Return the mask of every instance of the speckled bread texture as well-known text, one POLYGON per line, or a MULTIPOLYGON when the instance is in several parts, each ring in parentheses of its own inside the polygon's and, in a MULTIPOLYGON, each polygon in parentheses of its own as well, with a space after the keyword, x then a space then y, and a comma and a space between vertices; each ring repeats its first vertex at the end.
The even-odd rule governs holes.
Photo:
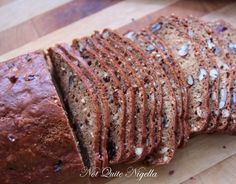
POLYGON ((44 56, 43 51, 36 51, 28 54, 23 55, 0 64, 0 125, 1 129, 0 134, 0 165, 0 183, 5 184, 12 184, 33 183, 37 184, 46 183, 64 183, 72 177, 79 176, 79 172, 84 168, 79 151, 76 144, 73 134, 59 98, 50 76, 44 56))
POLYGON ((148 103, 147 94, 145 90, 144 84, 142 80, 138 74, 137 75, 137 70, 133 67, 128 59, 129 59, 129 55, 127 53, 126 57, 122 52, 121 47, 119 47, 116 43, 116 42, 110 40, 110 36, 108 32, 106 31, 102 31, 104 32, 100 35, 105 44, 106 43, 110 50, 110 52, 112 51, 116 57, 119 57, 120 65, 124 68, 126 72, 129 76, 132 83, 132 87, 135 89, 136 101, 136 106, 135 127, 135 147, 133 148, 135 152, 134 158, 132 158, 132 162, 134 159, 138 160, 142 158, 146 155, 147 151, 146 147, 147 133, 146 125, 147 121, 148 114, 148 103))
MULTIPOLYGON (((158 49, 159 53, 161 54, 164 59, 165 60, 162 60, 161 64, 164 68, 168 67, 168 73, 171 72, 172 74, 177 76, 178 80, 177 82, 175 78, 176 83, 178 83, 179 82, 181 94, 182 102, 182 121, 178 123, 182 124, 183 128, 183 140, 181 145, 179 146, 183 146, 188 142, 190 134, 190 127, 188 121, 188 104, 189 100, 188 85, 186 79, 185 81, 184 73, 181 67, 174 56, 171 49, 167 46, 165 42, 158 36, 153 34, 152 32, 147 29, 143 30, 142 30, 141 34, 147 39, 150 40, 154 39, 153 41, 158 49)), ((179 101, 180 100, 175 99, 179 101)), ((179 92, 174 92, 177 93, 179 92)))
POLYGON ((173 89, 175 95, 176 101, 178 105, 176 110, 177 116, 176 122, 177 126, 176 131, 176 145, 178 146, 183 145, 184 133, 184 127, 183 125, 187 123, 184 118, 184 111, 186 110, 182 109, 188 106, 184 106, 184 100, 185 100, 182 93, 182 87, 175 71, 173 67, 168 61, 165 56, 164 52, 161 50, 165 47, 164 46, 163 42, 154 35, 150 34, 143 30, 143 31, 136 33, 131 31, 125 34, 126 38, 127 37, 138 44, 142 49, 150 55, 154 57, 160 57, 163 59, 158 59, 156 60, 162 68, 166 74, 168 79, 170 82, 171 86, 173 89))
MULTIPOLYGON (((147 163, 152 164, 160 165, 169 163, 172 159, 176 150, 177 145, 176 144, 176 138, 175 134, 176 128, 176 119, 177 121, 176 115, 177 111, 176 104, 176 97, 173 90, 170 82, 163 69, 160 64, 163 59, 161 55, 153 55, 149 54, 155 49, 154 45, 148 44, 148 41, 146 41, 137 35, 133 35, 132 40, 141 47, 140 49, 136 48, 135 51, 138 53, 142 54, 142 58, 148 58, 145 60, 143 59, 143 62, 146 62, 146 69, 150 75, 155 76, 155 79, 158 79, 161 83, 163 90, 162 89, 163 101, 163 107, 161 116, 162 118, 161 141, 159 146, 152 155, 148 155, 147 159, 147 163), (145 55, 144 52, 148 52, 145 55)), ((132 33, 128 33, 129 35, 132 33)), ((127 33, 126 36, 127 38, 127 33)))
POLYGON ((200 43, 202 54, 208 56, 205 60, 206 62, 208 58, 209 68, 210 66, 209 75, 210 73, 210 93, 211 91, 210 97, 212 97, 210 103, 212 108, 211 113, 210 123, 206 131, 207 132, 214 132, 215 130, 220 131, 225 129, 228 123, 230 115, 230 82, 232 79, 231 63, 225 55, 224 50, 219 42, 218 38, 213 35, 210 27, 205 23, 196 18, 192 17, 188 17, 182 21, 184 25, 188 27, 188 31, 191 37, 195 40, 200 43), (216 81, 211 80, 215 78, 217 80, 216 76, 219 76, 218 93, 217 95, 214 95, 214 89, 217 85, 216 81), (214 112, 214 106, 219 106, 214 112), (215 101, 215 105, 214 104, 215 101))
POLYGON ((111 70, 110 66, 105 62, 104 58, 100 57, 96 50, 93 49, 93 45, 90 38, 84 38, 80 39, 73 40, 73 48, 77 50, 81 55, 93 71, 103 83, 106 88, 107 95, 107 99, 109 103, 110 109, 110 127, 108 135, 108 148, 107 146, 109 162, 112 164, 119 163, 122 158, 122 155, 124 151, 125 135, 126 108, 126 101, 124 92, 121 90, 121 86, 119 81, 115 75, 113 70, 111 70))
POLYGON ((109 45, 102 40, 99 33, 97 31, 92 37, 91 41, 99 56, 105 59, 105 61, 114 72, 116 76, 119 80, 121 84, 122 88, 122 89, 126 95, 127 107, 127 120, 125 124, 125 140, 124 144, 125 146, 125 150, 123 154, 122 155, 122 162, 128 160, 134 156, 135 152, 134 153, 135 141, 135 127, 136 105, 136 99, 137 101, 135 94, 136 88, 133 88, 132 83, 132 82, 129 76, 131 74, 127 74, 126 71, 120 63, 120 58, 115 56, 113 52, 109 50, 109 45))
POLYGON ((220 44, 224 50, 225 54, 232 64, 232 76, 230 92, 231 96, 231 112, 230 119, 226 132, 235 134, 236 132, 236 69, 235 71, 236 65, 236 29, 232 27, 233 26, 229 24, 221 20, 219 21, 207 24, 213 29, 213 33, 219 40, 220 44))
POLYGON ((205 131, 208 132, 212 132, 217 126, 219 114, 219 80, 220 82, 219 70, 220 70, 216 62, 215 56, 209 50, 207 46, 207 39, 202 36, 203 32, 204 32, 204 28, 199 28, 203 25, 198 24, 201 22, 192 21, 186 18, 187 19, 182 19, 175 16, 172 16, 168 17, 169 21, 173 22, 180 31, 188 35, 189 39, 191 39, 193 43, 197 44, 199 48, 199 53, 202 59, 205 63, 207 65, 208 71, 207 71, 210 77, 209 82, 209 105, 210 111, 209 122, 207 127, 205 131))
POLYGON ((100 132, 102 120, 101 116, 101 112, 98 99, 90 81, 83 73, 80 68, 75 65, 60 48, 54 47, 49 49, 49 55, 52 61, 53 66, 54 70, 54 76, 58 83, 63 97, 71 118, 75 131, 78 142, 81 149, 81 153, 85 166, 93 170, 99 171, 102 165, 101 155, 100 148, 100 139, 101 135, 100 132))
POLYGON ((110 96, 109 96, 106 88, 99 77, 95 74, 91 68, 87 63, 85 59, 81 57, 80 53, 78 51, 74 50, 67 44, 63 43, 64 44, 57 44, 57 48, 58 46, 70 59, 75 65, 79 67, 85 76, 90 80, 93 85, 94 90, 98 98, 102 114, 102 121, 100 131, 101 134, 100 139, 100 155, 101 153, 100 159, 102 160, 102 164, 101 169, 107 167, 108 165, 108 155, 107 148, 108 132, 110 125, 111 118, 110 105, 109 107, 110 96))
POLYGON ((147 69, 150 65, 148 67, 147 62, 143 62, 148 59, 144 54, 141 53, 141 49, 138 49, 138 47, 127 39, 122 36, 114 31, 108 30, 108 29, 103 31, 103 35, 105 34, 109 35, 106 39, 118 50, 119 50, 122 55, 127 58, 127 60, 130 64, 135 70, 137 74, 138 77, 143 81, 146 94, 147 94, 147 103, 148 101, 147 110, 147 116, 146 127, 147 131, 146 144, 146 155, 144 154, 141 158, 138 153, 137 156, 137 160, 135 157, 132 162, 136 162, 138 160, 143 160, 146 156, 153 152, 154 149, 156 149, 158 142, 156 135, 157 135, 156 132, 157 124, 160 124, 160 119, 158 116, 157 108, 159 108, 157 105, 158 98, 156 97, 160 96, 157 85, 158 86, 160 87, 154 79, 152 75, 151 76, 147 69))
POLYGON ((186 35, 179 31, 173 23, 168 21, 168 19, 164 17, 160 17, 148 28, 154 33, 152 34, 158 35, 164 40, 167 45, 172 51, 181 67, 184 72, 185 78, 187 82, 189 87, 188 91, 189 91, 189 117, 188 121, 190 125, 190 130, 193 135, 201 133, 205 130, 208 124, 209 112, 209 96, 208 92, 209 88, 209 77, 207 71, 207 67, 199 58, 199 48, 195 46, 192 42, 186 35))

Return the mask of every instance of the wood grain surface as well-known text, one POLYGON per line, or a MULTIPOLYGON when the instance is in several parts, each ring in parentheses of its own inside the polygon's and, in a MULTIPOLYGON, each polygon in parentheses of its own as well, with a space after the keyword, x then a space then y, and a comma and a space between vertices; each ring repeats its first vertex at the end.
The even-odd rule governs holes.
MULTIPOLYGON (((0 61, 2 61, 39 48, 46 49, 54 44, 58 42, 66 42, 70 43, 73 38, 80 37, 91 34, 95 30, 101 30, 106 27, 116 29, 122 33, 130 29, 140 29, 144 27, 161 15, 169 15, 173 13, 183 17, 191 14, 207 21, 211 21, 219 19, 223 19, 236 26, 236 3, 232 0, 214 0, 208 1, 200 0, 196 1, 192 0, 127 0, 123 1, 119 0, 106 0, 102 1, 90 0, 89 1, 83 0, 78 1, 74 0, 52 0, 48 1, 44 0, 39 1, 27 0, 0 0, 0 61)), ((90 183, 94 184, 139 183, 150 184, 148 183, 163 184, 177 184, 181 183, 186 184, 236 184, 236 137, 223 135, 203 135, 193 138, 185 148, 178 150, 174 160, 168 165, 160 167, 154 167, 144 168, 147 170, 153 169, 158 173, 158 177, 150 177, 144 178, 140 181, 134 176, 130 177, 108 178, 91 178, 90 183)), ((113 167, 114 171, 125 171, 131 165, 118 165, 113 167)), ((138 168, 144 166, 139 163, 131 166, 138 168)), ((72 181, 71 184, 81 183, 79 178, 77 181, 72 181)))

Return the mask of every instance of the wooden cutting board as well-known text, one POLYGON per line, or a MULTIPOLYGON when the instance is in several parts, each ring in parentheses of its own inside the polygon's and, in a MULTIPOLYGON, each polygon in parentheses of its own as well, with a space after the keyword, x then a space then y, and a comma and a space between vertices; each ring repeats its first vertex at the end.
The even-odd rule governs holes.
MULTIPOLYGON (((178 0, 164 0, 160 1, 152 0, 139 0, 111 1, 107 0, 96 4, 96 0, 88 1, 54 0, 48 1, 44 0, 40 1, 26 0, 23 4, 23 0, 0 0, 0 54, 1 52, 0 61, 2 61, 33 50, 41 48, 45 49, 57 42, 66 42, 70 43, 73 38, 80 37, 91 34, 95 30, 101 30, 106 27, 116 29, 122 33, 130 29, 138 30, 152 22, 157 16, 175 14, 181 16, 186 16, 191 14, 200 17, 204 20, 210 21, 219 19, 223 19, 236 26, 236 2, 225 0, 224 2, 215 0, 207 2, 202 0, 200 1, 178 0)), ((140 181, 138 176, 134 174, 130 177, 100 178, 91 178, 89 183, 99 184, 132 183, 180 184, 178 183, 191 184, 209 184, 236 183, 236 137, 223 135, 204 135, 193 138, 185 148, 178 150, 174 159, 169 165, 158 167, 151 167, 145 168, 145 173, 152 170, 158 175, 154 177, 143 177, 140 181)), ((130 165, 119 165, 113 167, 113 172, 118 171, 125 173, 130 165)), ((144 171, 141 164, 136 164, 131 167, 144 171)), ((72 181, 71 184, 81 183, 79 178, 77 181, 72 181)))

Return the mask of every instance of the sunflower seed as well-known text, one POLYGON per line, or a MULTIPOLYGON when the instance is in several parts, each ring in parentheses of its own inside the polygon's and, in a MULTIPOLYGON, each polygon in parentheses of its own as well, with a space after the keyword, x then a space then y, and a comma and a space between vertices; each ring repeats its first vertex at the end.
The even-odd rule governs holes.
POLYGON ((108 39, 109 35, 110 34, 106 31, 102 33, 102 37, 105 39, 108 39))
POLYGON ((229 49, 232 53, 236 54, 236 43, 229 43, 229 46, 228 44, 229 49))
POLYGON ((188 54, 190 45, 188 44, 183 44, 180 49, 179 48, 178 54, 183 57, 184 56, 186 56, 188 54))
POLYGON ((129 31, 131 32, 126 33, 124 36, 129 39, 133 41, 136 39, 137 35, 135 32, 129 31))
POLYGON ((231 102, 234 106, 236 103, 236 93, 233 92, 232 95, 231 100, 231 102))
POLYGON ((219 107, 220 109, 224 108, 224 107, 226 103, 227 95, 227 90, 225 88, 221 88, 223 89, 220 89, 220 100, 219 107))
POLYGON ((215 80, 217 78, 218 74, 218 73, 217 69, 211 69, 210 72, 210 78, 211 80, 215 80))
POLYGON ((194 80, 192 75, 190 75, 187 80, 188 85, 191 86, 194 84, 194 80))
POLYGON ((215 44, 213 43, 213 39, 211 38, 207 40, 207 44, 209 49, 211 49, 215 48, 215 44))
POLYGON ((230 114, 228 110, 226 109, 225 108, 222 112, 222 117, 225 118, 229 117, 230 114))
POLYGON ((143 153, 143 148, 135 148, 135 153, 138 157, 139 156, 143 153))
POLYGON ((205 69, 201 68, 200 67, 199 74, 199 80, 202 81, 207 75, 207 71, 205 69))
POLYGON ((155 50, 155 46, 151 44, 146 47, 146 51, 151 51, 155 50))
POLYGON ((161 28, 161 23, 155 23, 157 24, 153 24, 151 27, 151 32, 155 33, 156 32, 160 30, 161 28))

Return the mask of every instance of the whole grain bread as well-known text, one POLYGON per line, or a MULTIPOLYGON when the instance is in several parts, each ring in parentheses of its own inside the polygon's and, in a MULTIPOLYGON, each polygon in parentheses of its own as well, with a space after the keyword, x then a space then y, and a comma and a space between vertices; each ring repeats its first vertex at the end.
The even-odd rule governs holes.
POLYGON ((0 125, 1 129, 0 134, 0 165, 0 183, 4 184, 41 183, 65 183, 71 178, 78 176, 80 172, 84 167, 79 150, 62 105, 50 75, 43 51, 35 51, 15 58, 5 62, 0 63, 0 125))
POLYGON ((229 123, 227 128, 226 133, 231 133, 235 134, 236 132, 236 62, 235 64, 236 56, 236 30, 229 24, 222 20, 217 21, 212 23, 208 23, 208 25, 212 28, 213 32, 213 33, 218 39, 221 46, 224 50, 226 56, 232 65, 232 77, 230 90, 231 100, 230 105, 231 103, 231 111, 229 123))
POLYGON ((108 146, 107 146, 109 162, 112 164, 119 163, 122 158, 122 155, 124 151, 125 135, 126 108, 126 101, 124 92, 121 89, 121 85, 119 81, 115 75, 114 72, 104 60, 104 58, 100 57, 96 50, 93 47, 93 45, 89 38, 83 38, 81 39, 77 39, 73 41, 73 46, 80 54, 93 71, 100 79, 103 83, 106 88, 108 101, 110 106, 110 127, 108 135, 108 146))
POLYGON ((116 76, 119 80, 121 84, 122 88, 122 89, 126 95, 127 107, 127 120, 125 126, 125 151, 122 156, 122 162, 123 162, 130 159, 131 158, 135 155, 135 149, 134 151, 135 143, 135 126, 136 106, 137 106, 135 92, 137 89, 132 86, 132 82, 129 76, 131 74, 127 74, 125 69, 119 64, 120 62, 120 58, 115 56, 113 52, 109 50, 109 48, 107 44, 102 41, 100 35, 97 33, 93 35, 94 36, 90 40, 99 55, 99 56, 104 58, 106 63, 112 68, 116 76))
POLYGON ((159 146, 152 155, 148 155, 147 160, 146 160, 149 164, 153 164, 160 165, 169 163, 172 159, 174 155, 177 146, 176 143, 176 137, 175 133, 177 128, 176 127, 176 113, 177 115, 176 98, 171 83, 168 78, 160 63, 163 63, 163 59, 161 55, 151 54, 151 53, 156 47, 145 39, 133 32, 130 32, 125 35, 129 34, 128 38, 132 34, 132 40, 140 46, 140 50, 137 46, 134 52, 140 53, 140 56, 147 66, 146 69, 150 75, 155 76, 155 79, 160 80, 163 90, 162 95, 163 93, 163 107, 161 116, 162 118, 162 122, 161 141, 159 146), (145 62, 145 55, 147 58, 145 62), (146 54, 143 52, 147 52, 146 54))
POLYGON ((60 87, 62 95, 70 113, 71 119, 75 130, 82 156, 85 166, 93 171, 98 171, 102 167, 101 152, 100 148, 101 142, 100 142, 102 122, 101 110, 98 98, 95 94, 94 90, 93 85, 87 77, 83 73, 79 67, 76 66, 64 52, 64 51, 57 47, 53 47, 49 49, 49 55, 52 61, 53 66, 54 70, 54 75, 60 87))
POLYGON ((94 91, 95 91, 101 106, 102 118, 102 124, 100 131, 101 135, 100 140, 100 145, 102 165, 101 168, 106 168, 108 165, 108 152, 107 148, 108 138, 108 131, 110 127, 110 123, 113 119, 113 117, 111 117, 111 105, 110 101, 112 100, 112 96, 109 96, 109 91, 106 87, 102 81, 102 79, 98 77, 98 76, 89 65, 85 59, 81 57, 80 53, 76 50, 72 49, 69 45, 64 43, 65 44, 57 44, 57 48, 58 47, 69 57, 72 62, 80 68, 84 74, 93 84, 94 91))
POLYGON ((187 123, 185 118, 188 106, 187 105, 187 93, 181 93, 185 91, 186 91, 187 87, 185 86, 181 86, 182 82, 178 80, 177 74, 174 67, 170 64, 166 57, 164 51, 163 53, 163 48, 165 48, 165 45, 162 40, 161 40, 156 36, 143 30, 140 32, 136 33, 132 31, 129 32, 124 35, 127 37, 138 44, 146 52, 150 55, 154 56, 155 57, 162 57, 162 59, 158 59, 156 60, 160 65, 166 74, 175 94, 176 101, 178 105, 177 108, 177 117, 176 121, 177 125, 176 132, 176 142, 177 146, 182 146, 185 141, 186 143, 189 137, 188 130, 185 130, 186 124, 188 127, 188 123, 187 123))
POLYGON ((146 146, 147 132, 146 126, 148 114, 148 100, 147 95, 143 81, 137 73, 137 69, 132 67, 129 60, 129 56, 124 54, 118 49, 122 49, 114 42, 110 42, 109 37, 109 33, 105 31, 100 35, 101 40, 103 40, 103 43, 106 43, 110 50, 110 52, 113 52, 115 56, 119 58, 120 62, 119 64, 124 68, 127 74, 129 74, 134 89, 138 89, 135 91, 136 99, 136 106, 135 127, 135 133, 136 131, 135 138, 136 139, 135 144, 136 144, 134 148, 135 154, 135 160, 138 160, 142 158, 147 152, 146 146))
MULTIPOLYGON (((156 113, 157 107, 157 96, 161 96, 160 95, 156 93, 159 92, 154 81, 153 77, 147 72, 146 68, 148 67, 145 62, 143 62, 145 59, 144 55, 140 55, 140 52, 136 52, 138 51, 134 44, 129 43, 131 42, 125 42, 128 40, 123 37, 115 32, 107 29, 108 30, 104 30, 102 34, 106 36, 106 40, 123 55, 134 69, 136 72, 138 77, 142 80, 144 84, 144 88, 147 95, 147 103, 148 101, 147 110, 147 116, 146 127, 147 131, 146 144, 146 155, 145 154, 141 157, 137 154, 137 159, 135 158, 134 157, 133 162, 144 159, 146 157, 145 156, 149 154, 155 149, 156 149, 157 145, 155 128, 158 123, 157 112, 156 113)), ((138 135, 136 136, 140 136, 142 135, 138 135)))
POLYGON ((210 76, 209 83, 209 104, 211 115, 210 113, 209 122, 206 131, 206 132, 210 132, 214 130, 216 127, 218 122, 219 112, 219 83, 220 79, 219 72, 220 69, 217 64, 216 61, 214 54, 210 52, 207 46, 207 39, 202 36, 204 33, 204 28, 201 26, 205 26, 204 25, 197 21, 193 21, 195 20, 190 18, 188 19, 182 19, 172 15, 172 16, 168 17, 169 21, 173 22, 180 31, 188 35, 190 40, 194 43, 198 45, 199 49, 199 54, 202 59, 205 63, 207 65, 208 71, 207 71, 210 76))
POLYGON ((171 50, 181 67, 184 72, 185 78, 187 82, 189 87, 188 92, 189 90, 189 118, 188 120, 192 134, 197 134, 203 132, 206 128, 208 124, 209 112, 209 93, 208 95, 209 87, 209 76, 207 72, 207 67, 204 63, 199 56, 199 47, 196 47, 188 37, 184 34, 178 30, 173 22, 169 21, 168 18, 160 17, 148 28, 153 34, 158 35, 164 40, 167 45, 171 50))
MULTIPOLYGON (((225 57, 224 50, 219 42, 218 38, 213 35, 211 27, 205 23, 196 18, 192 17, 188 17, 185 21, 185 25, 188 25, 189 32, 193 31, 192 32, 192 36, 196 41, 200 42, 199 39, 202 38, 201 46, 203 47, 201 50, 202 53, 212 59, 208 61, 210 68, 211 66, 210 75, 210 79, 215 78, 216 75, 219 76, 218 95, 214 95, 214 91, 212 88, 215 84, 211 85, 211 93, 212 101, 218 102, 218 108, 214 114, 213 110, 211 114, 213 121, 217 116, 216 125, 214 121, 210 122, 207 132, 211 132, 215 130, 220 131, 225 129, 228 123, 230 115, 230 82, 232 79, 232 72, 229 66, 233 66, 232 65, 228 58, 225 57)), ((212 81, 214 80, 209 80, 212 81)))

